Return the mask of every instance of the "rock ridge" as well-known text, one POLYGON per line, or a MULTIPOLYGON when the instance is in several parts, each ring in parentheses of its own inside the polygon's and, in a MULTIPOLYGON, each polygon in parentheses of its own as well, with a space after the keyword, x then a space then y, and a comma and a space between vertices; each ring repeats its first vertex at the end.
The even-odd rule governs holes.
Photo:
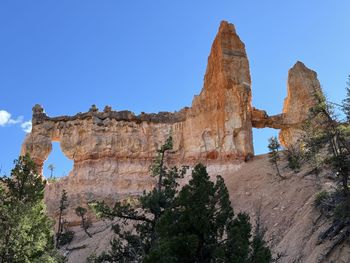
POLYGON ((49 117, 44 111, 41 105, 37 104, 33 107, 33 112, 32 123, 35 125, 43 123, 47 121, 58 122, 65 122, 77 120, 82 120, 91 118, 95 118, 101 120, 110 119, 114 119, 118 121, 125 121, 142 122, 142 121, 158 123, 173 123, 180 122, 185 120, 186 114, 187 109, 185 108, 177 112, 170 112, 148 113, 142 113, 136 116, 134 112, 126 110, 118 111, 114 111, 107 105, 103 112, 100 112, 94 104, 88 112, 80 113, 73 116, 65 116, 49 117))

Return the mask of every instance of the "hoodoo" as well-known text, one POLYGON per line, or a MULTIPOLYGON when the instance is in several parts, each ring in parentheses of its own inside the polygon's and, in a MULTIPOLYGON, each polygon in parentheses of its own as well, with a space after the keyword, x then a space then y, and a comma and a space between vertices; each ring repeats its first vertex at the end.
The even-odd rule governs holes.
POLYGON ((260 128, 268 127, 270 128, 281 129, 279 135, 279 139, 282 145, 287 146, 295 144, 300 137, 302 125, 309 117, 309 111, 316 103, 316 94, 322 93, 319 81, 318 81, 316 72, 306 67, 302 62, 298 61, 288 72, 287 91, 287 96, 285 99, 282 114, 272 116, 268 116, 265 111, 253 108, 252 115, 252 119, 253 127, 260 128))

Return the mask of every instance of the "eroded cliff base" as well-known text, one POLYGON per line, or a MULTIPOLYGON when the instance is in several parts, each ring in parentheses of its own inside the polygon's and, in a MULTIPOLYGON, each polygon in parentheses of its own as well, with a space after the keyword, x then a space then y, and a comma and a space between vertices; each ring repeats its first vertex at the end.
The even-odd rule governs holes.
MULTIPOLYGON (((318 176, 312 175, 305 175, 306 169, 298 173, 294 173, 287 168, 282 169, 284 175, 287 179, 281 180, 269 163, 267 155, 261 155, 248 162, 221 171, 227 186, 235 213, 242 211, 249 213, 253 223, 260 206, 261 219, 267 231, 265 238, 271 246, 275 256, 279 253, 283 255, 279 262, 288 263, 302 262, 306 263, 327 262, 350 262, 350 247, 347 243, 340 246, 327 258, 322 261, 323 256, 331 246, 332 241, 317 245, 318 235, 331 224, 313 207, 315 195, 320 190, 322 185, 331 187, 334 182, 326 178, 325 173, 318 176)), ((71 249, 83 246, 84 248, 71 251, 63 248, 61 253, 66 253, 70 263, 82 263, 92 253, 98 254, 109 248, 109 241, 113 236, 110 226, 110 222, 99 221, 94 224, 90 231, 95 235, 90 239, 78 226, 71 228, 77 233, 73 241, 67 248, 71 249)), ((210 175, 215 178, 217 171, 209 169, 210 175)), ((286 167, 286 162, 281 162, 281 167, 286 167)))

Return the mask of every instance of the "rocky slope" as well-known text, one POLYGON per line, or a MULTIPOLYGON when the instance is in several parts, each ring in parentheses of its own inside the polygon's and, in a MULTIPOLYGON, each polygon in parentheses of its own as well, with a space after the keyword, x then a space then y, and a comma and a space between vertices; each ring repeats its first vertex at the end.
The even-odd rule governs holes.
MULTIPOLYGON (((268 161, 267 155, 261 155, 248 162, 237 165, 235 170, 222 173, 229 191, 232 204, 236 213, 241 211, 250 213, 253 223, 260 206, 262 224, 263 223, 267 230, 265 238, 271 246, 275 256, 279 253, 284 254, 279 262, 288 263, 302 262, 307 263, 313 263, 350 262, 350 246, 346 244, 338 248, 327 258, 322 257, 331 245, 331 241, 317 245, 318 236, 329 224, 313 206, 315 195, 320 189, 322 185, 332 186, 333 182, 326 179, 324 175, 317 177, 313 175, 305 176, 305 172, 295 173, 286 168, 282 169, 283 175, 288 178, 281 181, 268 161)), ((67 254, 70 263, 82 263, 92 253, 98 254, 109 248, 109 241, 113 236, 110 227, 110 222, 100 222, 95 223, 90 232, 95 233, 91 239, 78 227, 73 228, 78 234, 67 248, 63 248, 62 252, 67 254), (83 246, 84 248, 71 251, 68 250, 83 246)), ((216 172, 211 171, 211 176, 215 178, 216 172)), ((279 165, 284 168, 287 164, 283 162, 279 165)))

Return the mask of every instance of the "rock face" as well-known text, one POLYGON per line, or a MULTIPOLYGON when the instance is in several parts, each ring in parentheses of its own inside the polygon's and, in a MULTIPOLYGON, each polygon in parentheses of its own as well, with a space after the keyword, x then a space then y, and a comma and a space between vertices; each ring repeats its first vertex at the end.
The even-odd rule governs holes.
POLYGON ((109 106, 101 113, 94 105, 87 113, 80 113, 74 116, 48 117, 40 105, 33 107, 32 131, 23 142, 22 153, 30 153, 35 162, 41 167, 52 150, 52 141, 59 141, 64 154, 74 161, 74 167, 69 176, 56 183, 48 185, 46 195, 49 210, 52 214, 62 189, 66 189, 71 198, 72 206, 93 199, 113 199, 126 195, 139 194, 153 185, 153 180, 149 177, 148 168, 155 155, 156 151, 165 141, 168 136, 172 135, 174 142, 174 152, 167 157, 170 164, 193 164, 197 162, 203 162, 214 167, 222 167, 233 166, 248 156, 253 156, 251 113, 251 85, 249 65, 244 45, 236 33, 234 26, 226 22, 222 22, 210 53, 203 89, 199 95, 194 97, 192 106, 175 113, 142 114, 137 116, 128 111, 113 111, 109 106))
POLYGON ((239 38, 233 25, 223 21, 220 26, 219 31, 213 43, 204 80, 204 86, 199 96, 195 97, 185 123, 184 138, 185 145, 193 141, 198 141, 195 151, 198 154, 204 151, 210 158, 217 156, 223 159, 230 159, 233 157, 242 157, 253 154, 251 115, 251 81, 248 61, 244 45, 239 38), (203 138, 199 141, 198 138, 203 138))
POLYGON ((288 72, 287 91, 287 96, 285 99, 282 114, 272 116, 268 116, 265 111, 253 108, 252 113, 252 121, 253 127, 260 128, 268 127, 277 129, 281 129, 279 135, 279 139, 282 145, 287 147, 296 143, 300 136, 302 124, 309 118, 309 110, 317 103, 315 95, 322 93, 319 81, 318 81, 316 72, 306 67, 303 63, 298 61, 288 72))
POLYGON ((309 69, 301 62, 297 62, 289 71, 288 76, 288 85, 287 96, 284 102, 283 113, 283 118, 285 123, 288 123, 288 126, 282 128, 279 136, 280 141, 285 145, 289 145, 294 143, 297 141, 298 137, 300 125, 308 118, 310 108, 316 104, 316 99, 315 94, 322 92, 319 81, 318 81, 316 72, 309 69))
POLYGON ((68 176, 47 186, 46 196, 49 212, 54 215, 62 188, 68 191, 72 208, 92 199, 114 200, 125 195, 136 195, 147 189, 151 188, 154 183, 153 179, 149 177, 148 168, 155 155, 156 151, 165 141, 170 134, 174 139, 174 151, 166 157, 169 164, 181 165, 202 162, 207 165, 209 172, 221 173, 235 170, 243 160, 247 160, 254 154, 252 140, 252 127, 262 128, 267 127, 282 129, 281 134, 282 142, 286 145, 293 140, 301 123, 307 116, 306 110, 313 102, 311 98, 312 90, 320 88, 315 74, 299 62, 289 71, 288 84, 288 94, 282 114, 270 117, 263 111, 251 107, 251 80, 248 60, 244 45, 237 34, 233 25, 224 21, 221 24, 210 53, 202 91, 199 95, 194 97, 191 107, 187 107, 175 113, 163 112, 156 114, 143 113, 137 116, 129 111, 114 111, 108 106, 101 112, 93 105, 87 113, 79 113, 74 116, 48 117, 41 106, 37 105, 33 107, 32 131, 26 138, 22 147, 22 154, 29 153, 40 168, 52 150, 52 141, 59 141, 63 152, 68 158, 74 161, 74 167, 68 176))

